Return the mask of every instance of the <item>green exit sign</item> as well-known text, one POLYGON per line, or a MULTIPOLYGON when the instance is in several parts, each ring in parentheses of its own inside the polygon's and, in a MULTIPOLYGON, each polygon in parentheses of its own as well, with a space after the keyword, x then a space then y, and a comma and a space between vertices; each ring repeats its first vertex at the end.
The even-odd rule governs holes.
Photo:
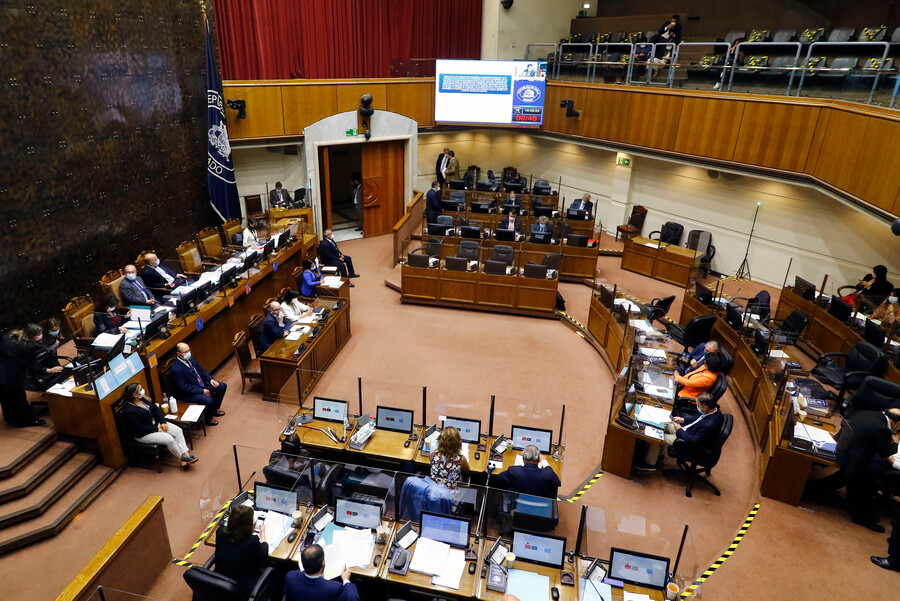
POLYGON ((358 130, 356 129, 348 129, 344 132, 347 137, 350 137, 358 135, 358 130))
POLYGON ((629 167, 630 167, 631 163, 631 159, 629 158, 623 157, 619 157, 617 160, 617 164, 622 166, 629 167))

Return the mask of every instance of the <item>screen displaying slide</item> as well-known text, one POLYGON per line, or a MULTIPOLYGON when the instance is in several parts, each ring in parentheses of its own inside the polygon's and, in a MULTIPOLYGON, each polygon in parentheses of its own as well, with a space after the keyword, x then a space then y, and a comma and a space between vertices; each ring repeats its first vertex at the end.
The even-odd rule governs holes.
POLYGON ((562 567, 566 540, 561 538, 542 536, 527 532, 513 531, 513 552, 517 558, 550 566, 562 567))
POLYGON ((435 121, 446 122, 541 125, 543 117, 547 61, 492 61, 470 60, 436 60, 435 121))

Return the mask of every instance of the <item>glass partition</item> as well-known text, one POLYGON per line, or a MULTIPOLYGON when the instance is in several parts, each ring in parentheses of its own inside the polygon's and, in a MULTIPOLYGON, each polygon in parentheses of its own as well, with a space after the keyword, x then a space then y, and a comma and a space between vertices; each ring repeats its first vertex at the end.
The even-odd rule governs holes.
MULTIPOLYGON (((702 570, 689 527, 681 522, 673 514, 648 515, 639 509, 585 506, 581 532, 579 537, 581 544, 577 550, 582 567, 587 570, 593 562, 584 560, 600 559, 612 578, 623 579, 625 572, 619 573, 608 563, 613 549, 664 559, 668 562, 668 572, 672 574, 672 580, 682 593, 702 575, 702 570)), ((580 582, 581 599, 597 599, 585 582, 580 582)), ((700 586, 692 589, 692 597, 703 599, 700 586)), ((585 580, 585 571, 579 571, 578 578, 585 580)))

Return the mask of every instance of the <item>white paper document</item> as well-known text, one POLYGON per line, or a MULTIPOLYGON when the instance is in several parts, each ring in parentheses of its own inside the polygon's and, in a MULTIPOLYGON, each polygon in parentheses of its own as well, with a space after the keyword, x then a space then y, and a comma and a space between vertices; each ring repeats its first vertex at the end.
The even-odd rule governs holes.
POLYGON ((513 569, 509 569, 507 577, 507 594, 515 595, 520 601, 547 601, 550 597, 550 581, 549 577, 525 570, 513 569))
POLYGON ((272 511, 268 511, 264 522, 266 542, 269 548, 270 555, 278 546, 291 529, 292 517, 287 515, 272 511))
POLYGON ((345 565, 342 546, 336 543, 325 546, 324 550, 325 554, 325 570, 323 576, 326 580, 331 580, 339 577, 345 565))
POLYGON ((339 276, 324 276, 321 281, 321 285, 325 287, 332 288, 340 288, 343 282, 339 276))
POLYGON ((655 348, 640 347, 641 354, 650 358, 657 358, 666 359, 666 350, 661 348, 653 349, 655 348))
POLYGON ((649 425, 644 427, 643 432, 644 435, 654 439, 663 440, 663 430, 649 425))
POLYGON ((204 405, 192 405, 185 410, 181 419, 182 422, 192 423, 198 421, 202 415, 204 409, 205 409, 204 405))
POLYGON ((598 581, 589 581, 584 579, 580 579, 580 585, 582 589, 581 601, 610 601, 612 598, 611 586, 598 581))
POLYGON ((412 571, 429 575, 440 574, 446 561, 450 548, 448 544, 423 537, 419 537, 409 568, 412 571))
POLYGON ((624 307, 627 311, 636 313, 640 311, 638 305, 631 301, 623 298, 619 298, 614 300, 614 305, 620 306, 624 307))
POLYGON ((819 446, 826 444, 836 444, 833 436, 827 431, 823 429, 801 423, 795 423, 794 428, 794 437, 810 441, 819 446))
POLYGON ((348 527, 342 530, 336 530, 333 534, 333 544, 341 545, 341 550, 344 562, 347 567, 358 567, 363 568, 367 567, 371 559, 375 542, 375 538, 370 529, 358 529, 348 527))
POLYGON ((788 358, 788 354, 783 351, 779 349, 775 349, 770 352, 770 356, 774 358, 788 358))
POLYGON ((459 589, 461 578, 466 566, 465 553, 463 549, 450 549, 447 555, 442 569, 439 574, 435 574, 432 579, 432 584, 438 586, 442 586, 453 589, 459 589))
POLYGON ((639 405, 635 416, 638 421, 647 424, 655 425, 659 428, 663 428, 666 423, 671 422, 671 411, 667 409, 644 404, 645 405, 639 405))
POLYGON ((64 381, 56 384, 48 389, 47 393, 63 396, 70 397, 72 396, 71 390, 75 387, 75 382, 73 376, 64 381))
POLYGON ((93 347, 103 349, 111 349, 121 338, 122 334, 118 334, 100 333, 94 340, 92 344, 93 347))
POLYGON ((624 601, 651 601, 651 597, 649 595, 631 592, 623 591, 623 597, 624 601))

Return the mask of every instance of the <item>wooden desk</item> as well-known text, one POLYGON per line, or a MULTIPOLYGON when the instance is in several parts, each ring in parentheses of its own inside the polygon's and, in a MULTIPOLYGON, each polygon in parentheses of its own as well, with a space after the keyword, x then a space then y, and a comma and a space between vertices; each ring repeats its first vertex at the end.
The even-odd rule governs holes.
MULTIPOLYGON (((650 443, 662 444, 661 440, 643 435, 643 426, 638 430, 626 428, 615 421, 624 401, 624 397, 617 399, 614 391, 610 415, 601 462, 601 469, 606 473, 610 473, 627 479, 631 479, 636 444, 638 440, 650 443)), ((637 404, 627 414, 633 418, 637 404)))
POLYGON ((626 319, 602 303, 599 296, 593 295, 590 302, 587 328, 604 350, 614 373, 619 373, 630 355, 630 345, 625 345, 625 339, 628 323, 626 319))
POLYGON ((677 246, 664 244, 639 236, 625 241, 621 265, 622 269, 630 271, 682 287, 686 287, 697 278, 701 256, 700 252, 677 246))
MULTIPOLYGON (((640 594, 648 595, 652 601, 664 601, 664 592, 659 590, 631 584, 626 584, 624 589, 612 587, 612 599, 616 601, 624 601, 624 591, 640 594)), ((580 586, 581 575, 588 569, 595 558, 591 557, 578 557, 576 560, 576 586, 580 586)), ((607 560, 601 560, 601 563, 609 570, 609 565, 607 560)))
POLYGON ((275 296, 285 287, 297 287, 291 273, 310 252, 314 252, 318 241, 316 235, 298 235, 298 241, 261 264, 259 272, 239 281, 237 286, 224 293, 220 291, 202 305, 198 311, 186 317, 182 326, 182 318, 175 318, 169 324, 170 337, 152 339, 140 353, 148 372, 148 392, 154 399, 162 396, 159 369, 166 359, 174 354, 176 345, 181 342, 189 343, 193 355, 204 368, 211 372, 232 355, 231 342, 236 332, 246 329, 250 316, 261 313, 267 300, 275 296), (150 367, 149 358, 154 354, 156 367, 150 367), (202 319, 202 327, 198 331, 198 324, 202 319))
MULTIPOLYGON (((565 586, 560 583, 560 571, 572 572, 573 565, 565 562, 562 569, 535 564, 516 559, 513 569, 527 571, 548 577, 550 581, 550 588, 555 586, 559 593, 559 601, 578 601, 578 586, 565 586)), ((486 588, 487 579, 480 579, 480 573, 481 565, 488 561, 487 557, 482 557, 482 553, 478 553, 480 560, 477 575, 479 575, 478 582, 477 599, 484 601, 499 601, 505 593, 489 590, 486 588)), ((484 538, 482 542, 482 550, 489 551, 495 539, 484 538)), ((577 573, 575 582, 577 583, 577 573)), ((550 598, 548 589, 548 599, 550 598)))
MULTIPOLYGON (((432 576, 419 573, 409 570, 405 576, 389 572, 386 567, 383 576, 387 582, 399 584, 409 588, 429 593, 438 592, 442 595, 468 599, 474 596, 478 582, 481 581, 480 572, 482 549, 482 543, 475 544, 475 536, 471 535, 469 542, 469 547, 475 550, 478 556, 476 560, 476 570, 474 574, 470 574, 467 569, 470 562, 466 561, 466 566, 461 577, 459 589, 455 589, 431 584, 432 576)), ((414 556, 419 538, 409 547, 411 561, 414 556)))
POLYGON ((104 466, 117 468, 126 463, 114 416, 114 407, 121 399, 125 386, 133 382, 138 382, 147 389, 147 371, 140 371, 101 400, 95 391, 86 389, 86 385, 73 388, 70 397, 49 393, 45 395, 55 431, 59 433, 87 439, 99 448, 104 466))
POLYGON ((411 441, 408 447, 404 447, 404 443, 409 439, 409 435, 399 432, 376 429, 362 450, 355 450, 347 446, 349 461, 353 461, 353 456, 365 457, 392 462, 401 461, 412 461, 418 452, 419 442, 424 429, 420 426, 413 426, 413 433, 416 439, 411 441))
MULTIPOLYGON (((547 454, 541 454, 542 459, 546 460, 549 466, 557 475, 561 480, 562 474, 562 468, 564 451, 565 445, 560 446, 555 444, 551 448, 551 452, 547 454), (553 458, 553 453, 558 447, 562 453, 559 460, 553 458)), ((516 458, 522 455, 521 451, 515 450, 510 445, 502 455, 503 460, 503 464, 500 471, 504 471, 515 465, 516 458)), ((490 443, 493 444, 493 438, 490 443)), ((491 449, 489 445, 488 452, 491 449)))
MULTIPOLYGON (((387 537, 383 543, 379 544, 376 539, 369 562, 365 568, 357 567, 351 567, 350 571, 354 575, 369 579, 383 578, 383 572, 386 572, 386 556, 390 549, 390 543, 395 532, 396 524, 393 520, 387 519, 382 519, 380 523, 388 528, 387 537), (381 556, 377 566, 375 564, 375 557, 381 556)), ((299 541, 292 554, 291 559, 299 564, 302 551, 299 546, 302 541, 299 541)), ((297 539, 301 539, 310 524, 305 523, 304 528, 300 530, 300 535, 297 539)), ((319 506, 312 509, 311 516, 323 507, 319 506)))
MULTIPOLYGON (((477 474, 483 474, 487 472, 487 465, 489 458, 489 452, 493 439, 485 434, 481 434, 479 438, 480 444, 485 444, 485 451, 477 451, 477 443, 469 443, 467 459, 469 464, 470 473, 477 474), (474 456, 476 452, 480 454, 477 460, 474 456)), ((430 455, 421 455, 421 448, 422 442, 420 439, 415 458, 415 463, 419 466, 430 466, 430 455)))
MULTIPOLYGON (((303 512, 303 519, 301 527, 291 527, 299 534, 292 542, 288 542, 288 535, 285 536, 276 548, 269 553, 269 558, 281 561, 287 561, 296 562, 294 555, 302 542, 302 535, 308 526, 309 520, 314 513, 315 508, 302 505, 298 509, 303 512)), ((204 544, 215 547, 216 543, 217 533, 222 524, 223 515, 209 534, 204 541, 204 544)), ((258 533, 261 541, 265 543, 265 528, 263 526, 258 533)))
POLYGON ((558 280, 527 278, 520 275, 493 275, 478 271, 453 271, 441 268, 418 268, 404 263, 401 268, 401 302, 459 307, 543 317, 555 317, 555 309, 558 286, 558 280))
POLYGON ((327 322, 313 342, 308 340, 311 331, 295 341, 289 341, 283 338, 275 341, 263 354, 260 360, 263 382, 263 399, 271 401, 296 401, 300 404, 351 336, 350 315, 350 301, 344 300, 341 308, 335 309, 337 300, 319 298, 315 301, 314 306, 329 308, 330 314, 327 322), (296 374, 299 379, 299 399, 289 398, 282 398, 281 391, 287 381, 296 374), (300 355, 295 357, 295 353, 302 344, 306 344, 306 348, 300 355))
MULTIPOLYGON (((312 451, 319 451, 327 453, 344 451, 349 443, 351 429, 347 430, 345 443, 335 442, 323 432, 313 428, 319 428, 326 431, 330 427, 340 439, 343 429, 340 423, 322 420, 313 419, 313 421, 296 427, 296 432, 300 440, 301 446, 312 451)), ((302 408, 296 415, 310 414, 313 412, 302 408)), ((350 424, 353 428, 356 423, 356 418, 349 418, 350 424)), ((285 437, 283 432, 280 436, 280 441, 284 441, 285 437)))

